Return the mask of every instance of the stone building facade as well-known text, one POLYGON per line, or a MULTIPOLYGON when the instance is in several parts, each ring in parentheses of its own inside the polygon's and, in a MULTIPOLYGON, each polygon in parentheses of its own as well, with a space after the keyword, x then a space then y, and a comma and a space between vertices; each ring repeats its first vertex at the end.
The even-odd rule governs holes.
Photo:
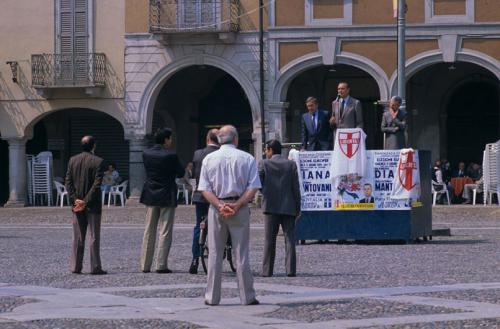
MULTIPOLYGON (((127 146, 127 164, 122 167, 129 179, 131 200, 138 198, 143 178, 141 152, 147 145, 147 136, 157 127, 165 125, 174 128, 176 148, 183 162, 188 162, 194 150, 201 146, 206 129, 226 123, 235 124, 241 133, 242 148, 261 158, 261 135, 258 24, 258 0, 175 1, 171 0, 118 0, 111 3, 88 0, 70 0, 93 6, 95 52, 105 52, 113 73, 108 68, 105 87, 77 91, 72 88, 47 92, 39 91, 28 83, 24 89, 10 81, 10 67, 1 66, 0 90, 18 90, 16 94, 3 92, 0 96, 0 132, 5 151, 1 161, 8 159, 14 172, 24 170, 16 165, 24 155, 24 141, 30 138, 30 129, 44 116, 65 108, 87 109, 106 113, 120 124, 123 136, 116 142, 127 146), (85 96, 74 96, 75 91, 85 96)), ((304 111, 304 99, 315 95, 323 108, 328 109, 336 94, 336 84, 340 81, 349 81, 351 94, 362 101, 369 148, 382 148, 382 137, 379 126, 385 103, 396 93, 396 24, 391 0, 277 0, 264 1, 265 43, 265 139, 276 138, 286 142, 298 142, 300 138, 300 116, 304 111)), ((430 149, 434 157, 447 157, 451 160, 479 161, 483 144, 498 140, 500 126, 498 82, 500 78, 500 11, 496 0, 407 0, 406 64, 407 92, 406 106, 409 114, 408 143, 415 148, 430 149)), ((8 0, 7 10, 0 13, 2 28, 0 39, 15 49, 0 55, 2 62, 17 60, 28 81, 30 76, 29 52, 47 51, 55 53, 53 38, 34 39, 41 24, 48 35, 54 35, 55 22, 38 17, 22 30, 5 30, 3 16, 14 17, 17 11, 26 11, 31 2, 8 0), (13 41, 19 39, 23 31, 22 45, 16 46, 13 41)), ((11 171, 10 195, 23 202, 19 190, 24 183, 11 171)), ((55 17, 52 9, 59 1, 44 0, 46 17, 55 17)))

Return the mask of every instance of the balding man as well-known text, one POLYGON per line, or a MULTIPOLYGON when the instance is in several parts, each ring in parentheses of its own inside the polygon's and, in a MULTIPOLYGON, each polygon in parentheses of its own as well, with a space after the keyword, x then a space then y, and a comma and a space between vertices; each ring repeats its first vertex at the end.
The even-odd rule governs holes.
POLYGON ((350 88, 348 82, 340 82, 337 89, 338 93, 336 100, 333 101, 332 106, 332 114, 329 121, 333 131, 334 149, 335 147, 335 138, 337 129, 342 128, 359 128, 363 129, 363 119, 361 101, 350 96, 350 88))
POLYGON ((257 190, 261 188, 256 162, 253 156, 237 149, 238 143, 238 134, 235 127, 229 125, 223 127, 219 130, 218 139, 221 146, 219 150, 207 155, 203 161, 198 189, 210 204, 208 215, 208 234, 209 254, 207 279, 208 283, 205 295, 205 305, 216 305, 220 303, 221 293, 221 277, 223 254, 228 235, 230 234, 236 261, 238 285, 240 294, 240 300, 243 305, 255 305, 259 303, 255 295, 249 257, 249 223, 250 211, 247 205, 253 198, 257 190))
MULTIPOLYGON (((206 217, 208 213, 209 204, 202 195, 202 194, 199 190, 194 191, 192 200, 195 205, 196 213, 196 223, 193 230, 192 253, 193 258, 188 272, 192 274, 197 274, 199 265, 200 250, 199 246, 200 226, 203 217, 206 217)), ((207 133, 206 140, 206 147, 195 151, 193 158, 193 170, 197 185, 199 185, 202 162, 207 155, 219 149, 217 137, 218 129, 212 129, 207 133)))
POLYGON ((73 239, 71 269, 72 273, 81 274, 85 246, 85 242, 87 229, 90 230, 90 248, 91 274, 99 275, 108 273, 102 270, 100 255, 100 235, 101 213, 102 205, 100 188, 104 172, 103 159, 94 155, 96 144, 94 137, 90 136, 86 136, 81 139, 82 152, 72 157, 69 161, 65 184, 70 198, 74 204, 73 211, 73 239))

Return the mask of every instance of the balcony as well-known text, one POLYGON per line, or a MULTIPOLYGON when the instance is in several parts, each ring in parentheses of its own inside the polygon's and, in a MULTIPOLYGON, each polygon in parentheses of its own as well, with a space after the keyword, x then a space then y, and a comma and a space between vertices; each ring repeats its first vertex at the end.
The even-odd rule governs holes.
POLYGON ((102 53, 87 53, 85 54, 33 54, 31 59, 32 75, 32 86, 37 89, 42 96, 46 96, 52 91, 56 89, 71 88, 84 88, 86 93, 92 96, 96 96, 105 85, 106 77, 106 56, 102 53))
POLYGON ((239 0, 150 0, 149 23, 150 32, 156 34, 201 34, 214 33, 225 34, 237 32, 239 29, 239 17, 240 7, 239 0))

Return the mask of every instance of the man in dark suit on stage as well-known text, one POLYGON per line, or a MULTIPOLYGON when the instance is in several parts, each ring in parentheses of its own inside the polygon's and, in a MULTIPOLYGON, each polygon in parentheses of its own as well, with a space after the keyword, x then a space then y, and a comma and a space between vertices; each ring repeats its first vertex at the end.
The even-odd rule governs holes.
POLYGON ((365 183, 363 189, 364 194, 364 198, 359 201, 359 203, 374 203, 374 198, 372 195, 372 185, 368 183, 365 183))
POLYGON ((300 206, 301 198, 297 167, 294 161, 289 160, 281 155, 281 145, 279 141, 275 140, 271 140, 266 143, 265 153, 268 159, 262 161, 259 165, 259 174, 262 185, 263 201, 263 206, 265 217, 265 239, 262 275, 268 277, 273 275, 273 271, 275 258, 276 240, 280 224, 285 237, 286 272, 288 276, 292 277, 296 275, 296 262, 295 239, 294 233, 295 229, 295 220, 300 213, 300 206))
POLYGON ((73 210, 74 215, 72 220, 74 236, 73 237, 71 268, 72 273, 81 274, 84 253, 87 228, 90 230, 90 248, 91 274, 99 275, 108 273, 102 270, 100 255, 100 236, 101 214, 102 207, 100 185, 101 185, 104 172, 103 159, 94 155, 96 145, 94 137, 90 136, 86 136, 81 139, 82 152, 72 157, 69 161, 65 184, 70 198, 74 205, 73 210))
POLYGON ((306 101, 306 105, 308 112, 302 115, 301 134, 302 150, 311 151, 327 150, 330 149, 331 139, 331 130, 328 121, 328 115, 322 110, 318 109, 318 103, 317 99, 313 97, 309 97, 306 101))
POLYGON ((183 177, 185 172, 184 168, 181 164, 176 153, 171 149, 172 139, 172 130, 168 128, 159 128, 155 135, 155 145, 152 147, 143 151, 143 161, 146 173, 146 180, 141 195, 140 202, 147 206, 147 209, 141 256, 141 268, 142 272, 146 273, 150 272, 155 249, 156 235, 158 225, 160 226, 159 243, 156 265, 156 273, 172 273, 167 264, 172 238, 175 209, 177 205, 177 185, 175 182, 175 178, 183 177))
MULTIPOLYGON (((333 140, 335 140, 336 130, 340 128, 359 128, 363 129, 363 120, 361 102, 358 100, 350 96, 350 89, 347 82, 340 82, 338 85, 338 95, 332 104, 332 113, 329 122, 333 130, 333 140)), ((335 149, 335 144, 333 146, 335 149)))
MULTIPOLYGON (((200 225, 202 218, 207 216, 209 207, 209 203, 206 201, 201 192, 196 190, 193 195, 193 201, 195 205, 196 215, 196 223, 193 231, 192 252, 192 256, 193 258, 188 272, 192 274, 197 274, 198 270, 200 253, 199 245, 200 225)), ((206 147, 195 151, 193 158, 193 169, 196 181, 197 187, 199 183, 203 159, 209 154, 219 149, 217 137, 218 129, 212 129, 207 133, 206 140, 206 147)))

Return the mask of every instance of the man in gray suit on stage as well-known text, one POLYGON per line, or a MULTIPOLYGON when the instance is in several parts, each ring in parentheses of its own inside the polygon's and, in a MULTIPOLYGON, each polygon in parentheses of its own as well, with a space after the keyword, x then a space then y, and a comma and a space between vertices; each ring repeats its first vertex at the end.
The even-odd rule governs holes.
POLYGON ((267 159, 260 162, 259 167, 259 175, 263 187, 262 191, 264 199, 263 206, 265 217, 265 239, 263 263, 262 276, 268 277, 273 275, 273 271, 275 258, 276 240, 280 224, 284 233, 285 239, 286 270, 287 276, 292 277, 296 276, 296 262, 295 239, 294 233, 295 227, 295 220, 300 213, 300 204, 301 198, 297 167, 294 161, 289 160, 281 155, 281 143, 276 140, 271 140, 266 143, 265 152, 267 159))
POLYGON ((363 119, 361 103, 359 100, 350 96, 350 88, 347 82, 340 82, 338 85, 338 95, 332 104, 332 113, 329 122, 333 130, 334 147, 335 149, 335 142, 336 130, 340 128, 359 128, 363 129, 363 119))

